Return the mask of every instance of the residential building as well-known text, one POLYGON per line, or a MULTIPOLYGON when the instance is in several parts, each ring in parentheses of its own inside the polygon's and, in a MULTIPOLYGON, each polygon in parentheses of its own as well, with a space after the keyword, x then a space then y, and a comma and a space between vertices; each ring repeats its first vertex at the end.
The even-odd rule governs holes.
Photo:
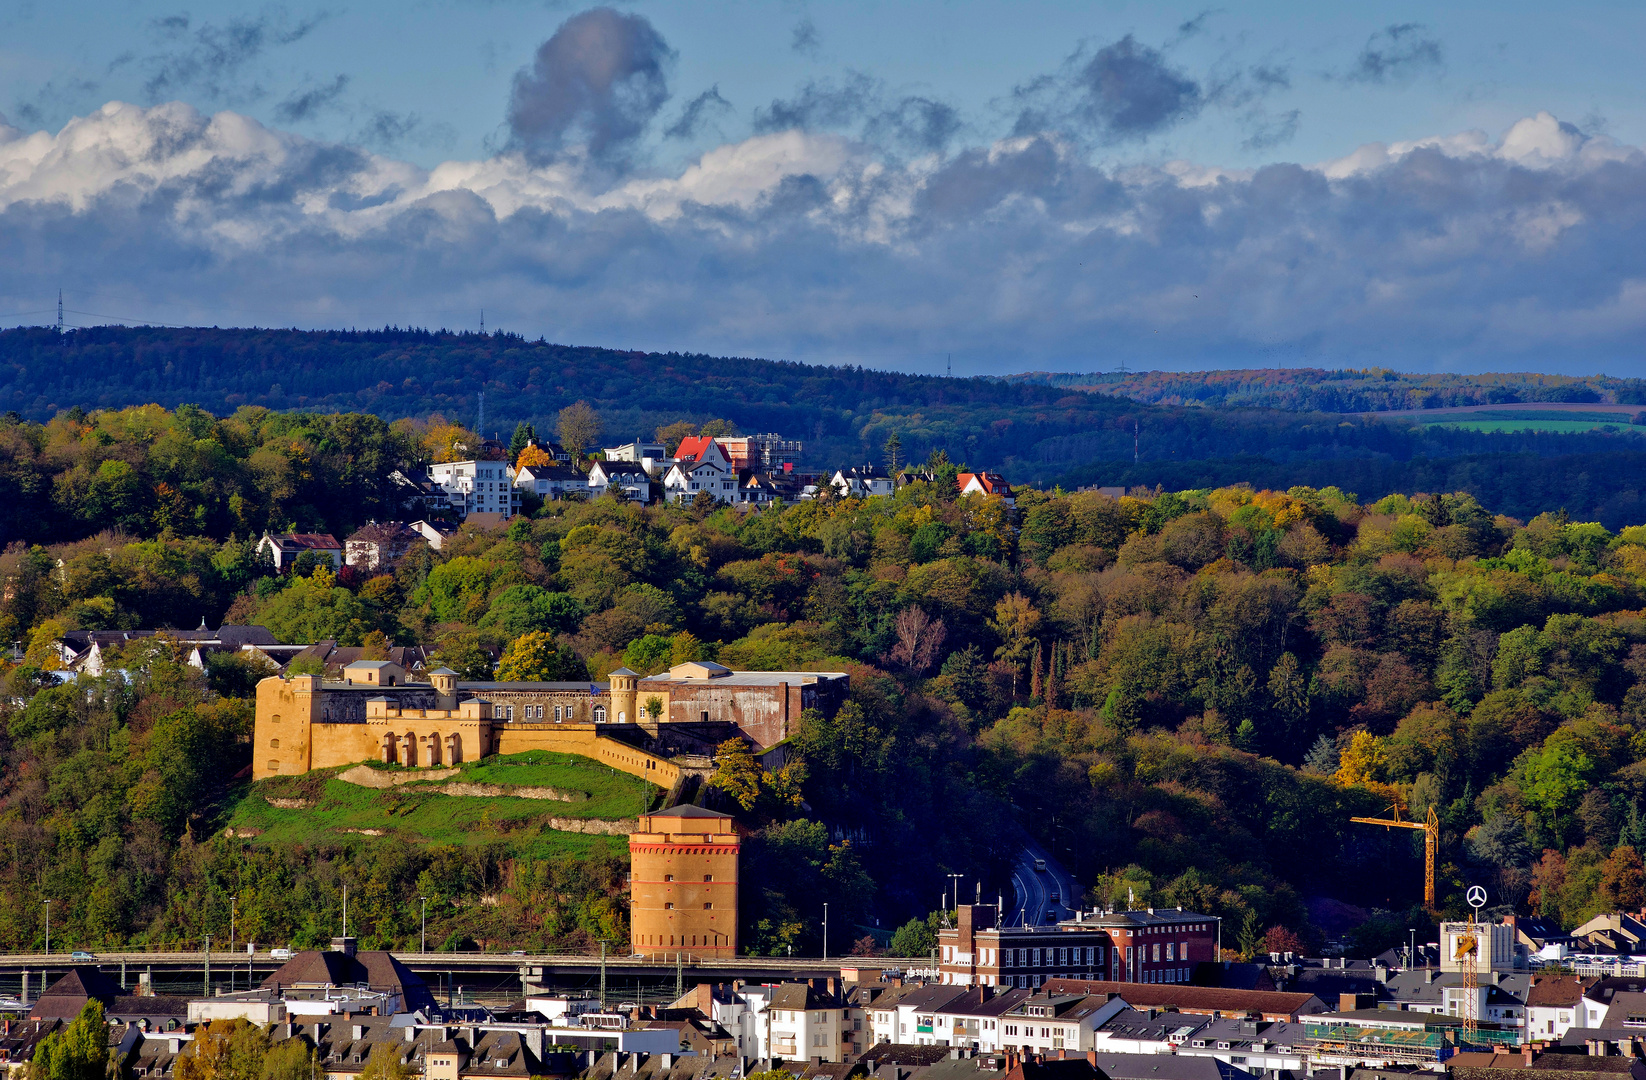
POLYGON ((1286 1021, 1262 1021, 1226 1016, 1205 1022, 1175 1043, 1173 1052, 1179 1057, 1210 1058, 1258 1075, 1272 1075, 1284 1071, 1302 1074, 1308 1065, 1307 1030, 1305 1024, 1286 1021))
POLYGON ((408 527, 415 531, 429 544, 430 548, 437 551, 441 550, 446 539, 457 532, 456 527, 444 521, 419 520, 410 523, 408 527))
POLYGON ((187 663, 203 671, 206 656, 213 653, 251 650, 255 648, 301 648, 280 645, 271 631, 261 626, 237 626, 225 624, 214 631, 207 628, 203 623, 194 630, 69 630, 55 641, 52 646, 62 670, 77 674, 102 675, 109 669, 105 656, 109 651, 122 648, 132 642, 162 635, 175 640, 188 650, 187 663))
POLYGON ((1574 1026, 1586 1026, 1583 1021, 1584 994, 1597 980, 1571 975, 1532 975, 1525 1002, 1528 1037, 1533 1040, 1559 1041, 1574 1026))
POLYGON ((737 485, 737 472, 723 448, 713 439, 705 437, 691 437, 684 440, 676 452, 676 461, 665 474, 663 484, 666 501, 674 502, 690 502, 701 492, 707 492, 721 502, 735 502, 737 485))
MULTIPOLYGON (((350 679, 346 673, 349 668, 363 660, 367 649, 362 646, 339 646, 336 641, 327 639, 304 647, 285 657, 282 666, 286 666, 299 659, 317 661, 323 666, 325 679, 339 681, 351 685, 365 685, 358 679, 350 679)), ((390 646, 384 650, 384 658, 398 668, 402 674, 399 683, 404 684, 410 676, 423 674, 432 648, 428 646, 390 646)))
POLYGON ((1120 994, 1136 1009, 1168 1010, 1185 1014, 1207 1016, 1242 1014, 1270 1021, 1295 1021, 1328 1011, 1328 1006, 1317 997, 1304 993, 1269 992, 1195 986, 1140 983, 1124 983, 1056 978, 1050 978, 1043 985, 1049 993, 1120 994))
POLYGON ((842 1029, 847 1007, 832 979, 807 982, 785 983, 775 988, 767 1012, 771 1056, 787 1060, 842 1062, 842 1029))
POLYGON ((950 984, 1039 988, 1048 978, 1061 978, 1151 983, 1187 983, 1196 963, 1213 959, 1217 940, 1217 917, 1171 909, 1083 914, 1078 918, 1051 926, 997 927, 995 908, 981 905, 960 905, 957 927, 939 931, 942 980, 950 984))
POLYGON ((1467 977, 1459 972, 1423 967, 1390 975, 1383 989, 1383 1003, 1404 1011, 1462 1017, 1468 1009, 1468 999, 1473 998, 1476 1017, 1493 1023, 1506 1022, 1520 1025, 1525 1019, 1525 998, 1529 987, 1530 975, 1525 972, 1499 971, 1481 971, 1473 988, 1465 985, 1467 977))
POLYGON ((1093 1049, 1103 1053, 1169 1054, 1208 1022, 1203 1017, 1171 1011, 1143 1010, 1128 1007, 1116 1013, 1096 1028, 1093 1034, 1093 1049))
POLYGON ((506 518, 519 511, 520 491, 513 485, 509 466, 501 460, 468 460, 433 464, 430 468, 430 478, 435 485, 445 492, 450 512, 461 521, 476 513, 499 514, 506 518))
POLYGON ((1596 916, 1571 931, 1571 937, 1578 940, 1578 952, 1605 952, 1621 954, 1646 953, 1646 914, 1630 912, 1614 912, 1596 916))
POLYGON ((985 1053, 999 1052, 1007 1047, 1003 1037, 1003 1020, 1015 1009, 1033 996, 1034 992, 1025 988, 1001 989, 979 986, 966 989, 958 996, 933 1010, 932 1043, 965 1048, 985 1053))
POLYGON ((649 473, 666 469, 675 459, 669 457, 663 444, 638 438, 629 443, 604 449, 605 460, 612 462, 620 461, 639 464, 649 473))
POLYGON ((372 522, 353 533, 345 540, 345 564, 367 571, 389 568, 416 543, 423 541, 423 534, 402 522, 392 521, 382 523, 372 522))
POLYGON ((556 501, 571 493, 580 497, 588 494, 589 486, 588 477, 571 466, 556 462, 552 464, 524 466, 516 470, 513 477, 513 484, 518 491, 534 493, 541 501, 556 501))
POLYGON ((892 477, 876 466, 867 465, 844 470, 837 470, 830 479, 830 484, 841 497, 865 497, 894 494, 896 485, 892 477))
POLYGON ((988 472, 962 472, 957 475, 956 480, 958 491, 961 496, 976 494, 1001 497, 1008 507, 1015 507, 1015 497, 1006 481, 997 474, 988 472))
POLYGON ((1108 1080, 1253 1080, 1253 1074, 1244 1069, 1213 1057, 1193 1056, 1171 1056, 1120 1054, 1097 1054, 1091 1061, 1098 1072, 1108 1080))
POLYGON ((631 953, 649 956, 687 955, 695 959, 732 957, 737 954, 738 866, 740 839, 729 815, 689 805, 641 816, 636 831, 628 837, 631 856, 631 953))
POLYGON ((604 495, 614 487, 622 491, 628 500, 648 504, 651 500, 651 478, 645 467, 638 463, 621 461, 603 461, 597 460, 591 463, 586 483, 593 496, 604 495))
POLYGON ((1094 1030, 1130 1006, 1118 995, 1053 994, 1041 991, 1015 1004, 1000 1017, 1002 1047, 1025 1054, 1056 1055, 1094 1050, 1094 1030))
POLYGON ((773 432, 747 436, 725 436, 714 439, 735 469, 779 473, 791 472, 797 462, 802 451, 802 444, 797 441, 786 440, 773 432))
MULTIPOLYGON (((260 985, 263 990, 298 991, 317 990, 324 994, 341 990, 367 990, 384 997, 384 1012, 404 1012, 435 1007, 435 1000, 425 981, 387 951, 357 950, 354 937, 334 938, 331 951, 306 950, 298 953, 264 979, 260 985)), ((293 1005, 291 1012, 301 1011, 293 1005)))
POLYGON ((331 534, 313 533, 295 533, 278 536, 265 534, 259 542, 258 553, 268 552, 277 572, 285 572, 304 552, 312 552, 329 560, 334 569, 342 566, 343 548, 331 534))

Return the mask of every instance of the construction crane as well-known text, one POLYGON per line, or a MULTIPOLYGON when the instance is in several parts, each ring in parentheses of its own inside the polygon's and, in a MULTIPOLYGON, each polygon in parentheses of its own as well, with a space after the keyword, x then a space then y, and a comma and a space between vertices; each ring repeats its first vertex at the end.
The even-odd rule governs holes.
POLYGON ((1424 905, 1426 910, 1432 912, 1437 911, 1435 883, 1435 870, 1439 841, 1439 825, 1437 816, 1433 807, 1429 808, 1426 823, 1400 819, 1400 806, 1396 804, 1390 808, 1390 818, 1352 817, 1352 822, 1424 831, 1425 837, 1425 874, 1424 905))

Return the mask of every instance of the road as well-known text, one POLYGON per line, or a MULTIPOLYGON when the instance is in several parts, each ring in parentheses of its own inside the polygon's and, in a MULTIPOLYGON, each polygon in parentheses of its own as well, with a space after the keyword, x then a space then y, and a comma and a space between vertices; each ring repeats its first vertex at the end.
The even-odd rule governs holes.
POLYGON ((1020 852, 1012 873, 1016 907, 1010 914, 1007 925, 1045 925, 1048 912, 1053 912, 1057 920, 1072 918, 1084 892, 1070 873, 1036 842, 1029 841, 1020 852), (1044 860, 1045 870, 1036 869, 1036 860, 1044 860))

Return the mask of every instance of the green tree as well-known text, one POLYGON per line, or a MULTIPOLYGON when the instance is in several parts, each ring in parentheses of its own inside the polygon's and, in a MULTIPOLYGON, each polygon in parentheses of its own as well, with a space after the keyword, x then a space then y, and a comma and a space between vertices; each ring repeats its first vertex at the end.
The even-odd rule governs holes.
POLYGON ((891 939, 889 949, 890 955, 905 958, 928 958, 937 943, 937 939, 927 920, 912 918, 897 929, 891 939))
POLYGON ((600 436, 603 424, 597 412, 586 401, 579 401, 562 409, 558 417, 558 434, 561 445, 574 455, 581 455, 586 448, 596 444, 600 436))
POLYGON ((109 1059, 107 1030, 102 1003, 94 999, 88 1002, 66 1028, 48 1035, 38 1044, 28 1067, 28 1080, 104 1080, 109 1059))
POLYGON ((522 421, 517 424, 511 438, 508 453, 508 459, 511 464, 517 462, 521 452, 529 444, 535 442, 536 436, 534 427, 530 422, 522 421))
POLYGON ((281 1040, 273 1044, 264 1058, 262 1080, 313 1080, 316 1070, 317 1062, 314 1052, 303 1040, 294 1038, 281 1040))
POLYGON ((1588 786, 1587 777, 1593 766, 1591 759, 1581 750, 1562 742, 1550 744, 1525 756, 1521 771, 1521 787, 1527 804, 1536 811, 1559 846, 1564 847, 1564 839, 1573 819, 1573 814, 1588 786))
POLYGON ((745 739, 733 737, 717 745, 715 756, 715 771, 709 781, 710 785, 725 792, 746 811, 752 811, 759 801, 760 793, 761 769, 745 739))

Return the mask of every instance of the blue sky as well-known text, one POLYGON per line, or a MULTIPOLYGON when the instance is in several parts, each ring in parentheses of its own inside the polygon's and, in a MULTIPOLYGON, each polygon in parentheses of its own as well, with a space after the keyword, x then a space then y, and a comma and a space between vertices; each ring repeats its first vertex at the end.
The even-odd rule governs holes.
POLYGON ((934 371, 951 352, 959 372, 1317 363, 1471 370, 1509 368, 1637 374, 1646 314, 1646 160, 1638 45, 1646 18, 1641 5, 1255 3, 1218 8, 1110 3, 714 3, 583 6, 486 0, 169 4, 148 0, 15 0, 0 14, 0 272, 0 323, 31 322, 62 287, 75 322, 117 315, 163 322, 472 325, 486 306, 489 324, 581 343, 723 352, 934 371))

